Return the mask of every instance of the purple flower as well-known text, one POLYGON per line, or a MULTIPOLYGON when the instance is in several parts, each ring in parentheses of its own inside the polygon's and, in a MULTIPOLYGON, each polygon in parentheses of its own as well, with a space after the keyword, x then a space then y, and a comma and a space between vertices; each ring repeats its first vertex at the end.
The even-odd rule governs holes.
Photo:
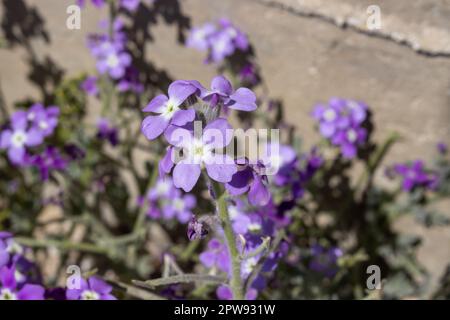
POLYGON ((180 223, 187 223, 191 219, 192 215, 192 210, 196 204, 196 199, 194 195, 188 194, 182 196, 181 193, 177 189, 177 193, 175 197, 171 198, 171 201, 168 201, 162 209, 162 214, 163 218, 168 219, 172 219, 176 217, 180 223))
POLYGON ((125 76, 126 69, 131 65, 132 60, 131 56, 125 49, 126 42, 127 38, 124 32, 122 31, 123 23, 121 19, 116 19, 113 23, 113 33, 112 38, 105 34, 96 34, 88 36, 88 47, 96 60, 96 65, 97 69, 100 74, 109 74, 114 79, 119 79, 125 76))
POLYGON ((13 164, 20 165, 24 164, 24 161, 26 153, 26 147, 31 147, 39 145, 43 142, 44 136, 42 130, 35 127, 27 128, 28 126, 27 113, 23 111, 16 111, 11 118, 11 129, 6 129, 1 133, 0 140, 0 149, 8 149, 7 153, 10 160, 13 164))
POLYGON ((27 113, 27 118, 32 124, 35 128, 41 131, 44 137, 50 136, 54 131, 58 123, 58 119, 60 111, 58 107, 54 106, 49 106, 51 107, 46 108, 41 104, 38 103, 31 106, 27 113))
POLYGON ((100 74, 108 73, 113 79, 119 79, 125 75, 126 68, 130 66, 131 62, 131 57, 129 53, 122 51, 115 47, 111 47, 110 50, 106 51, 98 58, 96 66, 100 74))
POLYGON ((224 76, 216 76, 211 83, 211 90, 207 90, 201 86, 198 87, 200 91, 200 98, 209 103, 211 107, 215 107, 216 105, 220 104, 227 108, 244 111, 254 111, 257 107, 255 94, 250 89, 242 87, 234 91, 230 82, 224 76))
POLYGON ((63 158, 59 151, 53 146, 48 146, 42 153, 38 155, 30 156, 28 160, 27 159, 27 164, 37 167, 39 169, 41 178, 44 181, 48 180, 50 171, 55 170, 65 170, 68 164, 67 160, 63 158))
POLYGON ((173 170, 173 178, 174 184, 177 188, 181 188, 187 192, 191 191, 197 182, 200 176, 202 167, 205 166, 207 175, 212 179, 218 182, 225 183, 231 181, 233 175, 237 170, 236 166, 230 156, 216 152, 216 150, 225 148, 231 142, 232 136, 229 131, 231 127, 225 119, 219 118, 205 126, 202 137, 194 137, 194 132, 184 128, 172 126, 166 131, 166 138, 170 144, 183 151, 183 158, 177 162, 173 170))
POLYGON ((97 134, 97 138, 101 140, 105 140, 109 141, 112 146, 116 146, 119 142, 118 136, 118 132, 117 128, 113 127, 108 119, 104 118, 100 118, 97 122, 97 127, 98 131, 97 134))
POLYGON ((312 258, 309 265, 310 269, 324 274, 328 277, 333 277, 336 273, 338 269, 337 264, 338 259, 343 255, 342 250, 336 247, 332 247, 328 249, 326 249, 322 246, 318 244, 314 244, 311 249, 312 258))
POLYGON ((220 270, 228 274, 230 270, 230 262, 231 262, 228 251, 227 247, 223 244, 217 239, 213 237, 208 243, 207 250, 201 253, 199 257, 200 262, 207 268, 212 268, 216 267, 220 270))
POLYGON ((98 277, 93 276, 86 280, 81 278, 80 289, 67 289, 66 294, 67 300, 117 300, 112 294, 111 296, 112 287, 98 277))
POLYGON ((195 112, 193 109, 185 110, 181 109, 180 107, 184 101, 198 90, 190 81, 178 80, 171 84, 168 89, 168 97, 165 95, 159 95, 152 99, 148 105, 142 110, 145 112, 151 112, 159 115, 153 116, 148 116, 143 120, 141 128, 143 133, 149 140, 153 140, 162 134, 167 128, 171 124, 182 126, 189 122, 193 121, 195 117, 195 112))
POLYGON ((16 271, 15 266, 9 267, 5 266, 0 269, 0 300, 43 300, 44 298, 45 289, 39 285, 26 283, 19 286, 16 280, 16 271))
POLYGON ((194 48, 200 51, 208 51, 207 63, 211 62, 218 63, 222 62, 226 58, 234 54, 237 50, 245 52, 249 49, 249 42, 247 36, 242 31, 237 28, 227 19, 221 19, 217 24, 207 23, 200 27, 196 27, 191 30, 186 43, 187 46, 194 48))
POLYGON ((242 170, 237 171, 233 176, 231 181, 226 184, 226 187, 229 193, 234 196, 238 196, 248 192, 248 199, 251 204, 255 206, 262 206, 267 204, 270 200, 271 196, 268 187, 268 179, 264 172, 265 166, 260 162, 254 165, 250 164, 246 161, 247 163, 242 170))
POLYGON ((357 153, 358 147, 365 143, 367 139, 367 130, 362 126, 367 117, 367 107, 364 103, 344 99, 334 98, 329 101, 328 105, 319 104, 314 109, 312 114, 319 124, 319 129, 322 136, 330 140, 333 145, 340 147, 342 155, 346 158, 351 159, 355 157, 357 153))
POLYGON ((98 78, 94 76, 89 76, 82 82, 80 88, 89 95, 96 96, 99 94, 99 89, 97 85, 98 78))
POLYGON ((431 173, 427 173, 425 170, 423 161, 419 160, 415 160, 412 164, 396 164, 394 167, 394 171, 403 178, 402 189, 405 191, 410 191, 418 187, 422 187, 430 189, 435 189, 437 182, 437 175, 431 173))
POLYGON ((209 41, 209 37, 216 31, 216 26, 211 23, 207 23, 202 26, 192 28, 187 39, 186 45, 189 47, 194 48, 200 51, 207 51, 210 45, 209 41))

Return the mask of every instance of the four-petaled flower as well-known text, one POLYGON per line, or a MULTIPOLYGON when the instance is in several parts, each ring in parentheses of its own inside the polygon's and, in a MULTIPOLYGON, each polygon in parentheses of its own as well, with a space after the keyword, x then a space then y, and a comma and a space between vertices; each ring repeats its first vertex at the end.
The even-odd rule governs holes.
POLYGON ((143 133, 149 140, 153 140, 162 134, 170 124, 182 126, 189 122, 193 121, 195 117, 195 111, 192 109, 184 110, 180 108, 184 101, 198 90, 190 81, 178 80, 171 84, 168 89, 168 97, 162 94, 155 97, 143 110, 145 112, 150 112, 159 114, 155 116, 151 115, 146 117, 143 122, 141 127, 143 133))
POLYGON ((226 154, 215 152, 225 147, 231 142, 232 136, 229 131, 231 127, 226 120, 222 118, 218 118, 206 126, 201 137, 195 137, 194 132, 186 128, 174 126, 169 127, 165 135, 169 143, 180 150, 183 154, 181 159, 173 159, 177 161, 173 170, 173 180, 176 187, 181 188, 187 192, 191 191, 197 182, 200 176, 202 167, 205 167, 208 176, 215 181, 225 183, 231 181, 233 175, 237 170, 234 160, 226 154))

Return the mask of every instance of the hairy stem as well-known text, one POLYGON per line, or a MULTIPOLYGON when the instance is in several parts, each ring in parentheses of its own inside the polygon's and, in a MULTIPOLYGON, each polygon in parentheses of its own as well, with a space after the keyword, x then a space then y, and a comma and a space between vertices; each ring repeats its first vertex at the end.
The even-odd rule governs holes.
POLYGON ((241 275, 241 262, 240 255, 237 248, 236 243, 235 235, 233 231, 231 221, 228 212, 226 201, 226 194, 222 187, 221 187, 219 183, 212 181, 212 186, 215 196, 217 204, 217 208, 224 232, 226 242, 229 252, 231 258, 232 270, 230 282, 230 286, 233 294, 233 299, 237 300, 241 300, 244 298, 243 291, 243 287, 241 275))

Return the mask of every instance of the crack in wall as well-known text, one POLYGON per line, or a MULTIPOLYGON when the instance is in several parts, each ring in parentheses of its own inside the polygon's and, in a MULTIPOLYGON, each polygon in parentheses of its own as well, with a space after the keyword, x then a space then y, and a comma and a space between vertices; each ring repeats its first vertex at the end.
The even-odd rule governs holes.
POLYGON ((351 30, 357 33, 370 37, 385 40, 410 49, 422 56, 429 58, 450 58, 450 52, 446 51, 434 51, 422 48, 417 48, 415 43, 408 39, 401 37, 394 33, 385 33, 378 31, 373 31, 361 28, 353 24, 349 20, 341 19, 311 10, 299 9, 271 0, 250 0, 268 8, 275 8, 300 17, 314 19, 327 23, 344 30, 351 30))

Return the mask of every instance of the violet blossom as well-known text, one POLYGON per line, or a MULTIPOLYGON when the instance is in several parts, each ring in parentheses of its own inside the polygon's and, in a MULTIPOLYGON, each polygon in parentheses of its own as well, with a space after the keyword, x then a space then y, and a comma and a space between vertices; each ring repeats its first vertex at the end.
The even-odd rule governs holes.
POLYGON ((118 300, 111 294, 112 286, 111 286, 99 278, 94 276, 93 276, 86 280, 81 278, 80 282, 80 289, 67 289, 66 294, 67 300, 118 300))
POLYGON ((237 51, 246 52, 249 48, 249 42, 247 37, 241 30, 236 27, 227 19, 220 19, 217 24, 207 23, 200 27, 196 27, 192 29, 187 40, 186 45, 201 51, 208 51, 208 56, 206 60, 207 63, 213 62, 216 63, 220 63, 226 58, 232 55, 237 51))
POLYGON ((209 103, 212 108, 219 104, 224 106, 226 108, 243 111, 254 111, 257 107, 255 94, 249 89, 244 87, 238 88, 235 92, 229 80, 222 76, 216 76, 211 83, 211 89, 208 90, 201 86, 197 85, 200 92, 200 98, 209 103))
POLYGON ((16 111, 11 117, 10 121, 11 129, 5 129, 0 136, 0 149, 7 149, 8 158, 14 165, 23 165, 26 154, 26 148, 40 145, 43 141, 44 135, 41 129, 34 126, 28 127, 27 113, 24 111, 16 111))
POLYGON ((194 132, 186 128, 171 126, 166 132, 166 138, 171 145, 183 151, 183 158, 176 163, 173 172, 173 178, 174 184, 177 188, 181 188, 186 192, 191 191, 196 184, 200 176, 202 167, 206 167, 206 173, 212 180, 223 183, 231 181, 233 175, 237 170, 235 163, 231 157, 225 154, 217 153, 216 150, 223 149, 231 142, 232 136, 228 131, 232 128, 224 118, 219 118, 205 126, 202 137, 194 137, 194 132))
POLYGON ((31 106, 27 113, 27 118, 32 124, 35 128, 41 131, 44 137, 52 135, 58 123, 58 119, 60 111, 58 107, 54 106, 50 106, 45 109, 42 104, 38 103, 31 106))
POLYGON ((157 139, 167 128, 171 124, 182 126, 189 122, 193 121, 195 117, 195 112, 193 109, 185 110, 181 109, 180 107, 186 99, 198 90, 190 81, 178 80, 171 84, 168 89, 168 96, 161 94, 152 99, 148 105, 142 110, 145 112, 151 112, 157 114, 148 116, 143 120, 141 128, 144 135, 150 140, 157 139))
POLYGON ((320 133, 334 145, 339 147, 343 156, 348 159, 354 158, 357 154, 358 148, 367 141, 367 131, 363 126, 368 114, 366 105, 357 101, 334 98, 326 105, 320 104, 315 107, 312 116, 318 121, 320 133))
POLYGON ((171 198, 170 201, 166 202, 162 209, 162 217, 166 219, 171 219, 176 217, 180 223, 188 223, 192 216, 192 210, 196 204, 196 197, 190 194, 182 195, 178 189, 175 197, 171 198))

